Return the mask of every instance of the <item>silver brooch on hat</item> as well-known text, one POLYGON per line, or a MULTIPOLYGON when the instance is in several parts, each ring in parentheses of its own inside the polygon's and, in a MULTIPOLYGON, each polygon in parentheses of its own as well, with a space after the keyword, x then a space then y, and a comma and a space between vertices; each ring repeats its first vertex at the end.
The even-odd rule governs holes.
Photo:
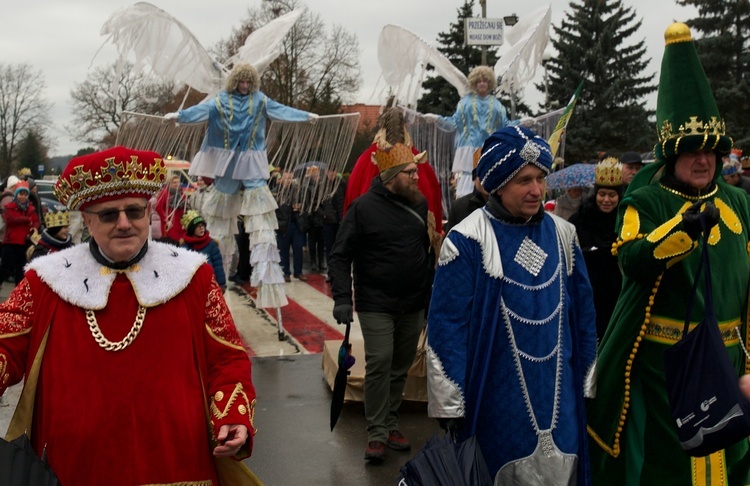
POLYGON ((541 151, 538 145, 537 145, 530 140, 528 140, 524 145, 520 152, 520 156, 524 161, 528 163, 532 163, 536 162, 541 154, 541 151))

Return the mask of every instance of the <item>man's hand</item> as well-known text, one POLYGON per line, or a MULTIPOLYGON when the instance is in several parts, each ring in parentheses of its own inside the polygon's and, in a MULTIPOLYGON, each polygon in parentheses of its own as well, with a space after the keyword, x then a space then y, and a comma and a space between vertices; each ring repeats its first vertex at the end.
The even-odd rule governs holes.
POLYGON ((179 115, 178 114, 177 112, 173 112, 165 115, 164 114, 164 119, 171 121, 175 121, 177 120, 179 115))
POLYGON ((435 114, 429 113, 423 115, 424 120, 428 123, 435 123, 439 120, 439 116, 435 114))
POLYGON ((334 306, 333 315, 336 320, 338 324, 348 324, 353 322, 353 308, 351 304, 339 304, 334 306))
POLYGON ((718 222, 720 218, 720 214, 718 208, 709 200, 705 201, 698 201, 688 208, 682 215, 683 225, 684 229, 693 240, 700 236, 702 229, 701 220, 705 223, 707 231, 714 227, 718 222), (701 206, 705 204, 705 206, 701 212, 701 206))
POLYGON ((536 118, 530 117, 524 117, 520 119, 519 124, 521 126, 527 128, 532 128, 537 122, 536 118))
POLYGON ((743 375, 740 379, 739 381, 739 385, 741 390, 746 397, 746 398, 750 399, 750 375, 743 375))
POLYGON ((229 457, 238 453, 240 449, 246 442, 248 438, 248 428, 244 425, 223 425, 220 429, 217 438, 219 445, 213 450, 213 455, 219 457, 229 457))
POLYGON ((318 121, 319 117, 320 116, 314 113, 308 113, 308 121, 313 124, 314 124, 318 121))

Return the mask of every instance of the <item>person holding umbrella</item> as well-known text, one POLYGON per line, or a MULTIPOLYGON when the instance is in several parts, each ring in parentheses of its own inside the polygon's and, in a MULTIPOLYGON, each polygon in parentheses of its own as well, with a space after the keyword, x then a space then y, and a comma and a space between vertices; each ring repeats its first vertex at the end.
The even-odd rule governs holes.
POLYGON ((343 218, 331 254, 328 273, 332 277, 333 315, 338 323, 351 323, 353 319, 353 294, 362 331, 366 358, 364 401, 368 440, 364 458, 372 464, 382 464, 386 446, 403 452, 410 449, 410 442, 400 431, 398 415, 408 371, 414 360, 424 319, 434 261, 429 258, 430 239, 428 235, 427 202, 417 187, 419 177, 417 164, 426 154, 415 156, 409 146, 402 141, 390 143, 385 127, 379 137, 380 143, 372 161, 377 165, 380 174, 373 182, 369 191, 355 200, 343 218))

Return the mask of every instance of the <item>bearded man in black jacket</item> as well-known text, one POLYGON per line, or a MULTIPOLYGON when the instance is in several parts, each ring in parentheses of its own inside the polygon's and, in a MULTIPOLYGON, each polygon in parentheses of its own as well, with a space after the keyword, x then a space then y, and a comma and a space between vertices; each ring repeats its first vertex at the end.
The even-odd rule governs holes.
POLYGON ((372 160, 378 165, 380 175, 374 179, 369 191, 354 201, 343 218, 331 254, 328 273, 332 278, 332 291, 335 304, 333 314, 338 323, 353 322, 352 289, 352 265, 355 301, 364 340, 366 359, 365 392, 364 400, 368 437, 365 459, 374 465, 384 461, 386 446, 403 451, 410 449, 410 443, 399 430, 398 412, 408 371, 414 359, 430 290, 432 271, 428 254, 430 243, 427 230, 427 203, 417 187, 417 164, 426 154, 414 155, 402 132, 385 127, 372 160))

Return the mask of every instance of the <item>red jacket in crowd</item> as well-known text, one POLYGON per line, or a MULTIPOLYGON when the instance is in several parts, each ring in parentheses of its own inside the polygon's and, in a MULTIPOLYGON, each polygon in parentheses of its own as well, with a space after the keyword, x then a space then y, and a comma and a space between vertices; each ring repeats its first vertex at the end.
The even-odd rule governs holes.
POLYGON ((32 228, 38 229, 40 225, 40 221, 33 205, 29 203, 26 211, 22 211, 18 206, 14 200, 3 206, 3 218, 6 224, 5 234, 3 240, 3 244, 11 244, 24 245, 26 242, 26 238, 29 234, 32 228))

